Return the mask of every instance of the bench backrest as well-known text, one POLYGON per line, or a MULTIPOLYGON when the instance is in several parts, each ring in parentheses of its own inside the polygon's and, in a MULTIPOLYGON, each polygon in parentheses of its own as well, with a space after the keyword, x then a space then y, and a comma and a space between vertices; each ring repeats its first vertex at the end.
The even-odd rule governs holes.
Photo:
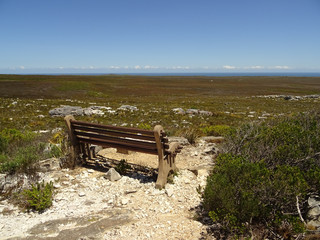
POLYGON ((86 143, 103 146, 104 147, 110 147, 131 150, 129 151, 141 152, 151 154, 158 155, 159 151, 157 147, 157 138, 159 139, 158 144, 159 146, 159 141, 162 149, 164 155, 169 148, 168 140, 163 131, 159 138, 155 131, 133 128, 121 127, 108 125, 104 125, 85 122, 74 120, 70 120, 71 128, 73 136, 75 136, 75 140, 81 143, 86 143))

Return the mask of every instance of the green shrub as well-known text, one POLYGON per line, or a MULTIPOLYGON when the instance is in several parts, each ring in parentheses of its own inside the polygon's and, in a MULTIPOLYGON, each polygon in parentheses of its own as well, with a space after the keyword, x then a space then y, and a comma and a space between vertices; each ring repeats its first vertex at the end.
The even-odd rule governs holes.
POLYGON ((209 215, 213 221, 221 223, 225 230, 232 234, 248 234, 253 226, 259 226, 264 225, 264 229, 270 229, 288 240, 291 235, 304 231, 304 226, 299 217, 296 202, 298 197, 302 214, 306 214, 307 210, 304 204, 309 193, 319 194, 320 184, 320 118, 318 113, 309 113, 261 124, 245 124, 234 132, 230 132, 221 155, 218 156, 215 168, 207 180, 207 185, 203 193, 203 204, 209 215))
POLYGON ((32 132, 28 131, 23 132, 16 129, 5 129, 1 131, 1 138, 9 144, 9 143, 16 142, 26 142, 31 141, 38 135, 32 132))
POLYGON ((309 161, 313 158, 315 154, 320 152, 320 114, 314 113, 305 114, 301 114, 292 118, 287 118, 283 120, 275 120, 271 122, 264 122, 261 124, 248 124, 244 125, 228 136, 224 148, 224 152, 228 152, 245 156, 253 162, 264 160, 268 167, 273 167, 280 165, 287 164, 300 167, 306 166, 305 157, 309 161))
POLYGON ((139 123, 137 127, 137 128, 141 129, 152 130, 152 126, 150 124, 146 123, 139 123))
POLYGON ((296 196, 305 197, 309 187, 300 169, 296 167, 286 166, 280 166, 276 169, 271 170, 262 162, 256 163, 252 163, 243 157, 230 154, 222 154, 217 158, 217 163, 212 173, 207 180, 207 185, 203 193, 204 205, 209 212, 209 216, 215 221, 222 223, 225 228, 233 231, 244 230, 246 223, 255 224, 262 222, 269 222, 276 223, 276 219, 283 217, 282 213, 291 212, 296 212, 296 196))
POLYGON ((2 162, 1 167, 1 171, 4 172, 13 173, 19 170, 23 172, 28 172, 34 168, 33 164, 37 161, 39 156, 38 155, 39 150, 38 150, 37 146, 28 146, 21 148, 17 149, 17 151, 13 157, 11 158, 5 158, 5 161, 2 162))
POLYGON ((191 144, 195 144, 197 137, 198 139, 201 135, 198 129, 193 127, 188 127, 190 128, 184 128, 177 133, 177 135, 182 136, 180 137, 185 137, 188 141, 191 144))
POLYGON ((13 173, 20 171, 26 173, 33 173, 35 168, 36 168, 35 163, 40 160, 43 155, 43 146, 45 145, 40 143, 40 136, 32 132, 28 131, 23 132, 16 129, 5 129, 0 132, 0 172, 13 173))
POLYGON ((31 189, 28 189, 24 190, 23 194, 25 198, 26 202, 26 207, 27 209, 31 209, 39 212, 43 212, 44 210, 48 208, 52 205, 53 191, 53 182, 47 183, 45 185, 44 180, 43 182, 32 185, 31 189))
POLYGON ((8 145, 8 141, 7 140, 4 136, 0 135, 0 153, 2 153, 6 151, 8 145))
POLYGON ((50 153, 50 157, 54 157, 57 158, 63 155, 62 151, 60 147, 56 145, 52 145, 50 153))
POLYGON ((118 173, 122 175, 127 173, 127 171, 131 169, 131 166, 125 161, 127 160, 122 159, 119 163, 115 168, 115 169, 118 173))
POLYGON ((233 130, 234 129, 227 125, 217 125, 211 126, 213 125, 209 126, 208 126, 201 128, 201 130, 205 135, 210 136, 225 136, 231 133, 233 130))

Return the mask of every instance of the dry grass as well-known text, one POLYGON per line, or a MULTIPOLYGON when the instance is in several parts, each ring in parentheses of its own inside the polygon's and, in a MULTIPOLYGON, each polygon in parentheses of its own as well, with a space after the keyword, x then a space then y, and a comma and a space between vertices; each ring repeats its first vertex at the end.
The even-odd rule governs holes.
POLYGON ((176 97, 193 96, 247 96, 267 94, 314 94, 320 92, 320 77, 195 77, 161 76, 140 76, 118 75, 90 76, 76 76, 72 75, 60 76, 24 75, 0 75, 0 95, 8 97, 37 97, 64 98, 80 96, 91 91, 101 92, 111 97, 117 96, 122 97, 134 97, 139 96, 160 97, 164 96, 168 97, 172 96, 176 97))
POLYGON ((142 76, 116 75, 92 76, 76 76, 70 75, 62 76, 20 75, 0 75, 0 129, 9 128, 36 130, 52 129, 56 127, 64 127, 63 118, 51 118, 48 113, 50 109, 64 105, 69 105, 87 107, 93 105, 99 105, 108 106, 115 110, 123 104, 137 105, 139 111, 112 114, 78 117, 79 119, 107 124, 115 124, 119 125, 126 123, 135 127, 147 124, 151 126, 162 124, 169 133, 173 134, 181 128, 190 127, 202 128, 207 126, 220 125, 237 125, 244 121, 256 121, 264 114, 270 114, 270 119, 281 114, 288 115, 298 112, 311 110, 319 108, 319 100, 312 99, 297 101, 287 101, 283 99, 273 99, 255 98, 251 96, 275 94, 282 94, 303 95, 320 93, 320 77, 311 78, 301 77, 214 77, 142 76), (214 116, 198 116, 178 115, 173 113, 172 108, 180 107, 184 109, 195 108, 212 112, 214 116), (253 117, 248 117, 251 112, 255 112, 253 117))

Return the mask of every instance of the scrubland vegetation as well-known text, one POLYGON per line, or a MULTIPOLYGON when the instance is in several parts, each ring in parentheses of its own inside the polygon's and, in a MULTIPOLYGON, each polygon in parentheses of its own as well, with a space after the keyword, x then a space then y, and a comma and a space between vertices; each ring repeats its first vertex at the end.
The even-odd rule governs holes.
POLYGON ((313 194, 319 194, 320 184, 320 112, 313 112, 306 114, 298 114, 294 116, 261 123, 247 123, 227 134, 227 139, 223 151, 217 159, 216 166, 208 179, 206 188, 203 193, 204 205, 213 221, 221 223, 227 234, 245 235, 256 229, 261 229, 259 238, 271 238, 273 233, 275 237, 290 239, 299 233, 303 233, 308 227, 303 222, 303 218, 306 214, 306 203, 307 197, 313 194), (302 213, 299 217, 300 207, 302 213))
MULTIPOLYGON (((226 236, 254 236, 289 239, 308 229, 299 216, 297 205, 301 208, 303 218, 306 213, 306 199, 311 194, 319 194, 320 184, 320 127, 319 98, 303 98, 298 100, 282 97, 278 98, 256 97, 263 95, 288 95, 301 96, 315 94, 320 94, 320 78, 286 77, 158 77, 109 75, 105 76, 34 76, 0 75, 0 173, 31 172, 39 160, 49 156, 59 156, 63 154, 62 145, 65 129, 63 117, 49 117, 48 110, 64 105, 87 107, 92 106, 105 106, 111 108, 102 115, 77 116, 76 119, 105 124, 111 124, 149 129, 158 124, 163 125, 169 135, 185 136, 192 144, 197 137, 206 135, 225 136, 226 140, 222 152, 217 158, 215 167, 202 194, 205 210, 214 223, 221 224, 219 230, 226 236), (172 108, 208 110, 213 115, 176 114, 172 108), (139 111, 125 111, 116 109, 125 104, 136 106, 139 111), (49 151, 44 151, 48 144, 52 146, 49 151)), ((32 200, 31 206, 41 209, 51 203, 41 203, 39 208, 32 200)), ((31 191, 41 191, 47 186, 37 185, 31 191)))

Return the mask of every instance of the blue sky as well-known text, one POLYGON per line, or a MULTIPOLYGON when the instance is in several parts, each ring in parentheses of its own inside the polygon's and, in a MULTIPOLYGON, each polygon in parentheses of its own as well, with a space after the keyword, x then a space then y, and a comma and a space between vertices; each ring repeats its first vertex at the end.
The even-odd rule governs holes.
POLYGON ((320 72, 320 0, 186 0, 57 0, 53 1, 35 0, 0 0, 0 73, 78 73, 178 72, 320 72))

